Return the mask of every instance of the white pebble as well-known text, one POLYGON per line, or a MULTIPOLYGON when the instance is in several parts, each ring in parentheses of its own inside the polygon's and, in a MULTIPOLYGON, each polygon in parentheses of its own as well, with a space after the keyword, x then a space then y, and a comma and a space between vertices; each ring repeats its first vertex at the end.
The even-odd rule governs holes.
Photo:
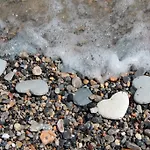
POLYGON ((141 140, 142 138, 140 134, 138 133, 136 133, 135 136, 138 140, 141 140))
POLYGON ((5 132, 2 136, 3 139, 9 139, 10 135, 6 133, 5 132))
POLYGON ((12 147, 14 148, 16 146, 15 143, 12 143, 12 147))

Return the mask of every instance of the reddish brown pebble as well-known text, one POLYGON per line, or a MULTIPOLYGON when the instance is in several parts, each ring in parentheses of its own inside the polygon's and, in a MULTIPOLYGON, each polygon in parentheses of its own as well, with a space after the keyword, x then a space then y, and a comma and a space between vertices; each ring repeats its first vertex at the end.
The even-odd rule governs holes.
POLYGON ((114 82, 117 81, 118 78, 116 77, 110 77, 110 81, 114 82))
POLYGON ((56 134, 50 130, 44 130, 46 131, 42 131, 40 137, 41 140, 44 145, 46 145, 53 142, 55 140, 56 136, 56 134))

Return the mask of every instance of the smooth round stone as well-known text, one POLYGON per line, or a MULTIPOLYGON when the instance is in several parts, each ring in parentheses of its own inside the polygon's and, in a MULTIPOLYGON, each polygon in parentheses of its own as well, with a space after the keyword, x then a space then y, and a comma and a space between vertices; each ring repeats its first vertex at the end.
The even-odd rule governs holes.
POLYGON ((76 105, 83 106, 89 104, 91 102, 88 97, 92 94, 90 90, 87 88, 84 87, 79 89, 78 90, 75 94, 73 98, 73 100, 76 105))
POLYGON ((91 113, 97 113, 97 112, 105 118, 110 119, 115 119, 117 120, 123 118, 127 110, 129 105, 129 101, 128 94, 124 92, 119 92, 115 94, 109 99, 107 99, 100 101, 97 105, 97 107, 91 108, 91 113))
POLYGON ((149 100, 150 95, 150 91, 149 93, 150 87, 150 77, 146 76, 142 76, 138 77, 133 80, 133 86, 137 89, 134 95, 134 99, 136 103, 137 102, 139 104, 146 104, 150 103, 150 98, 149 100))
POLYGON ((137 90, 134 95, 134 101, 138 103, 139 104, 146 104, 150 103, 150 98, 149 100, 150 95, 150 91, 149 93, 150 88, 140 88, 142 89, 137 89, 137 90))
POLYGON ((80 78, 78 77, 76 77, 72 79, 72 85, 76 88, 80 88, 82 86, 82 82, 80 78))
POLYGON ((7 63, 5 60, 0 59, 0 75, 3 73, 6 67, 7 63))
POLYGON ((140 76, 136 78, 135 78, 132 83, 135 88, 139 89, 144 87, 145 88, 150 88, 150 77, 146 76, 140 76))
POLYGON ((107 135, 106 134, 105 139, 107 142, 108 143, 110 143, 114 141, 114 137, 109 135, 107 135))
POLYGON ((14 128, 16 131, 20 131, 22 128, 22 126, 18 123, 16 123, 14 124, 14 128))
POLYGON ((17 84, 15 88, 17 92, 22 93, 27 93, 29 91, 33 94, 38 96, 46 94, 48 91, 48 86, 46 82, 42 80, 25 80, 27 81, 23 81, 18 83, 17 84))

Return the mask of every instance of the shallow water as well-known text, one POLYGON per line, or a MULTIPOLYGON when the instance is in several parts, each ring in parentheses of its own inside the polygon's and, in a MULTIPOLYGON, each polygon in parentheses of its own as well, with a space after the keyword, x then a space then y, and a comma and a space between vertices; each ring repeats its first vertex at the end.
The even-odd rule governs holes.
POLYGON ((94 77, 100 80, 125 72, 133 65, 138 68, 143 67, 148 70, 150 69, 150 4, 149 0, 88 0, 36 0, 32 1, 28 0, 1 0, 0 3, 0 40, 0 47, 1 55, 8 54, 14 55, 19 53, 20 51, 39 52, 54 58, 59 57, 62 59, 64 66, 64 70, 78 71, 87 76, 94 77))

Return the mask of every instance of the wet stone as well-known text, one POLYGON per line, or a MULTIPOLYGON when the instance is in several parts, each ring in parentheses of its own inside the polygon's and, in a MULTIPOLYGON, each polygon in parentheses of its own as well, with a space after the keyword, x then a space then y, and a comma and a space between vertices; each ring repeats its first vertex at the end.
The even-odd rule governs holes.
POLYGON ((105 138, 106 142, 109 143, 113 142, 114 141, 114 137, 109 135, 106 135, 105 138))
POLYGON ((71 138, 71 134, 69 130, 65 130, 63 133, 63 139, 66 139, 67 140, 71 138))
POLYGON ((140 76, 138 77, 133 80, 133 86, 137 89, 134 95, 134 98, 135 102, 139 103, 140 104, 146 104, 150 103, 150 98, 149 100, 150 95, 150 91, 149 93, 150 87, 150 77, 146 76, 140 76))
POLYGON ((89 104, 91 102, 88 97, 92 94, 90 90, 87 88, 83 88, 85 87, 78 89, 78 90, 75 94, 73 98, 73 100, 76 105, 83 106, 89 104))
POLYGON ((22 126, 18 123, 16 123, 14 124, 14 128, 16 131, 20 131, 22 128, 22 126))
POLYGON ((101 101, 97 104, 97 107, 91 108, 91 113, 97 113, 97 112, 105 118, 110 119, 115 119, 117 120, 123 118, 126 112, 129 105, 129 101, 128 94, 124 92, 119 92, 112 95, 112 96, 110 99, 106 99, 101 101))
POLYGON ((144 134, 148 136, 149 138, 150 136, 150 129, 145 129, 144 132, 144 134))
POLYGON ((110 135, 114 135, 118 133, 118 130, 116 129, 110 129, 106 132, 110 135))
POLYGON ((76 77, 72 79, 72 85, 76 88, 80 88, 82 86, 82 82, 80 78, 78 77, 76 77))
POLYGON ((73 101, 73 94, 68 94, 67 96, 67 100, 68 102, 73 101))
POLYGON ((6 133, 5 132, 2 136, 3 139, 9 139, 10 135, 6 133))
POLYGON ((135 143, 127 142, 126 145, 127 143, 127 148, 129 148, 133 150, 141 150, 141 148, 137 145, 135 143))
POLYGON ((39 95, 43 95, 47 93, 48 91, 48 86, 46 82, 42 80, 25 80, 27 81, 23 81, 18 83, 17 84, 15 88, 17 92, 22 93, 27 93, 29 91, 33 94, 38 96, 39 95))
POLYGON ((0 75, 3 73, 6 67, 7 63, 5 60, 0 59, 0 75))
POLYGON ((145 69, 144 68, 140 68, 135 72, 134 76, 136 77, 144 75, 145 71, 145 69))
POLYGON ((10 72, 9 73, 5 75, 4 79, 8 81, 12 80, 12 78, 13 78, 15 73, 12 71, 10 72))

